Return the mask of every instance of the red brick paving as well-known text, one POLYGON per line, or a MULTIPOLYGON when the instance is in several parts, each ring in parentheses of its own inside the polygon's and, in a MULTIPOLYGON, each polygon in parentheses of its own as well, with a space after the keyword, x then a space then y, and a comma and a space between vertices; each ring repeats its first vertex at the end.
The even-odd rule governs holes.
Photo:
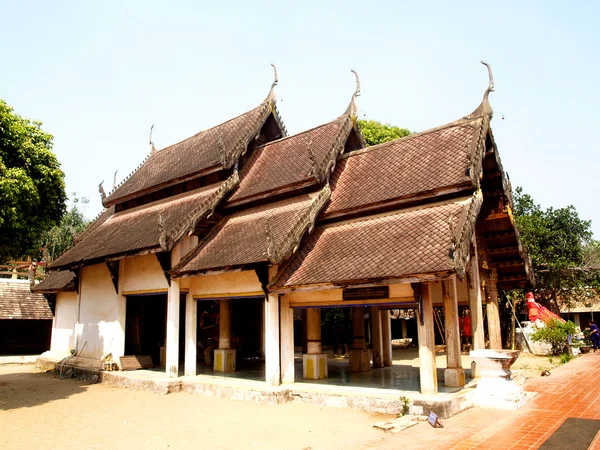
MULTIPOLYGON (((598 378, 600 371, 600 354, 582 355, 563 366, 553 369, 550 377, 539 377, 528 380, 524 387, 526 391, 538 392, 537 395, 518 411, 502 411, 473 408, 443 422, 444 428, 433 429, 426 423, 420 424, 374 445, 374 448, 397 448, 400 443, 412 449, 524 449, 536 449, 569 417, 600 420, 600 384, 598 378)), ((600 432, 594 440, 589 449, 600 449, 600 432)), ((570 448, 567 442, 565 448, 570 448)))

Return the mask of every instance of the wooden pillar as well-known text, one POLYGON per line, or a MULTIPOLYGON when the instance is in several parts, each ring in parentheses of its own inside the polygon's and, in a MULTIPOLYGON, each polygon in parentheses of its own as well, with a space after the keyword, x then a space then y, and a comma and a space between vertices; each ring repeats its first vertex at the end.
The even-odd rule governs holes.
POLYGON ((443 294, 445 325, 445 334, 447 353, 447 367, 444 373, 444 381, 446 386, 453 387, 461 387, 465 385, 465 375, 461 359, 461 348, 458 313, 458 304, 456 284, 456 279, 444 280, 442 286, 443 294))
POLYGON ((392 366, 393 357, 392 350, 391 318, 389 310, 384 310, 380 311, 381 321, 383 354, 382 357, 383 366, 388 367, 392 366))
POLYGON ((186 296, 186 301, 185 336, 185 365, 184 363, 185 376, 196 376, 197 358, 197 303, 193 296, 193 287, 194 283, 192 280, 190 291, 186 296))
POLYGON ((307 353, 303 355, 303 378, 310 379, 322 379, 327 378, 328 374, 327 359, 327 355, 322 352, 321 333, 321 310, 318 308, 309 308, 306 313, 307 325, 307 353))
POLYGON ((230 298, 225 300, 220 300, 219 303, 220 308, 219 309, 219 349, 231 349, 231 302, 230 298))
POLYGON ((432 286, 427 283, 421 283, 421 313, 423 324, 421 322, 421 317, 418 317, 417 325, 419 345, 420 375, 420 390, 422 394, 428 394, 437 393, 437 373, 435 356, 435 345, 434 324, 433 309, 432 286))
MULTIPOLYGON (((169 378, 174 378, 178 377, 179 363, 179 335, 180 295, 180 279, 171 278, 171 283, 168 289, 167 319, 166 336, 166 373, 169 378)), ((180 260, 180 246, 176 244, 171 253, 171 263, 174 267, 180 260)))
POLYGON ((401 322, 401 327, 402 339, 407 339, 408 335, 407 326, 407 320, 402 319, 401 322))
POLYGON ((487 281, 486 288, 488 296, 487 301, 487 318, 490 349, 502 349, 502 343, 500 321, 498 299, 497 285, 498 275, 495 268, 491 272, 487 281))
MULTIPOLYGON (((265 327, 265 372, 266 382, 273 386, 281 385, 280 354, 279 339, 280 335, 279 312, 279 294, 269 294, 266 298, 264 305, 265 309, 264 319, 265 327)), ((277 272, 277 266, 269 267, 269 280, 273 279, 277 272)))
POLYGON ((383 351, 382 328, 382 324, 381 315, 378 307, 373 305, 370 309, 371 322, 372 336, 372 348, 373 368, 379 368, 383 367, 383 351))
POLYGON ((369 352, 365 347, 365 334, 364 307, 360 306, 352 308, 352 347, 349 353, 349 362, 351 372, 362 372, 370 370, 370 356, 369 352))
POLYGON ((215 372, 234 372, 236 369, 236 350, 231 347, 231 337, 232 333, 231 326, 231 309, 232 307, 230 299, 219 300, 219 347, 214 352, 213 368, 215 372))
POLYGON ((474 350, 485 349, 485 344, 483 322, 483 314, 480 276, 479 273, 479 266, 477 248, 475 237, 474 236, 471 251, 471 260, 469 277, 470 281, 469 292, 469 306, 471 319, 472 337, 473 343, 472 347, 474 350))
POLYGON ((280 325, 281 343, 280 347, 281 355, 281 382, 287 384, 294 383, 295 368, 294 361, 294 325, 293 310, 289 305, 289 295, 284 295, 280 297, 280 325))
POLYGON ((302 353, 304 354, 308 353, 307 338, 307 309, 302 309, 301 311, 302 323, 302 353))

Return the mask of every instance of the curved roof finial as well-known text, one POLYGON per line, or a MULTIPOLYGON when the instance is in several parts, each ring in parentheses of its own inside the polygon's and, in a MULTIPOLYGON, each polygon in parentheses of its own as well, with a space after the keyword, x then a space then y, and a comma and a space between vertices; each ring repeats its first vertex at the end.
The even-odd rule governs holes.
POLYGON ((468 119, 472 119, 484 116, 488 116, 489 119, 491 119, 493 115, 493 110, 489 102, 489 93, 494 91, 494 80, 491 68, 491 65, 487 62, 482 60, 481 63, 487 67, 489 79, 489 84, 483 96, 483 99, 480 105, 471 114, 467 116, 468 119))
POLYGON ((356 88, 354 92, 350 103, 345 113, 346 115, 350 115, 357 118, 358 112, 356 102, 356 98, 361 95, 360 81, 357 71, 351 68, 351 72, 355 75, 356 83, 356 88))
POLYGON ((274 74, 274 80, 272 84, 271 88, 265 102, 270 102, 271 104, 275 104, 276 100, 274 89, 278 84, 278 73, 275 64, 271 63, 272 68, 273 66, 274 74))
POLYGON ((154 124, 151 125, 149 136, 149 144, 151 147, 150 155, 151 153, 151 155, 155 153, 156 153, 157 150, 156 149, 154 143, 152 139, 152 135, 154 124))

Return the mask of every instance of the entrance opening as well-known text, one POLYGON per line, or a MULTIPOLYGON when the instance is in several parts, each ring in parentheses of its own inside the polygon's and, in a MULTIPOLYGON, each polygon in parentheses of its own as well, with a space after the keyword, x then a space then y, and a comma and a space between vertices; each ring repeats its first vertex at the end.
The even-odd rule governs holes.
POLYGON ((164 352, 166 332, 167 308, 167 294, 161 294, 159 295, 127 296, 126 304, 125 350, 125 355, 150 355, 155 366, 161 366, 161 348, 164 359, 164 352))

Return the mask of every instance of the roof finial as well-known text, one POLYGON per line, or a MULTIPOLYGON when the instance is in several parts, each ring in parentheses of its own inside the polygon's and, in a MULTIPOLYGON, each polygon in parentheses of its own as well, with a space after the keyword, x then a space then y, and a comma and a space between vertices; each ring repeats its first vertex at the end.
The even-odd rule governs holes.
POLYGON ((106 194, 104 190, 103 185, 104 179, 99 185, 99 192, 101 196, 102 201, 106 198, 106 194))
POLYGON ((490 64, 487 62, 482 60, 481 63, 487 67, 489 79, 489 84, 484 94, 483 99, 481 103, 476 110, 467 117, 468 119, 472 119, 484 116, 488 116, 489 119, 491 119, 493 115, 493 110, 489 102, 489 93, 494 91, 494 80, 490 64))
POLYGON ((275 104, 276 100, 274 89, 278 84, 278 73, 275 64, 271 63, 272 68, 273 66, 274 74, 274 80, 272 84, 271 88, 265 102, 269 102, 273 105, 275 104))
POLYGON ((151 125, 149 136, 149 144, 151 147, 150 155, 151 153, 151 155, 155 153, 156 153, 157 150, 156 149, 154 143, 152 139, 152 135, 154 124, 151 125))
POLYGON ((117 169, 114 174, 113 181, 113 192, 114 190, 115 189, 117 185, 116 180, 118 169, 117 169))
POLYGON ((356 118, 358 114, 356 102, 356 98, 361 95, 360 80, 357 71, 351 68, 351 72, 354 73, 356 81, 356 88, 349 105, 345 113, 346 115, 350 115, 356 118))

